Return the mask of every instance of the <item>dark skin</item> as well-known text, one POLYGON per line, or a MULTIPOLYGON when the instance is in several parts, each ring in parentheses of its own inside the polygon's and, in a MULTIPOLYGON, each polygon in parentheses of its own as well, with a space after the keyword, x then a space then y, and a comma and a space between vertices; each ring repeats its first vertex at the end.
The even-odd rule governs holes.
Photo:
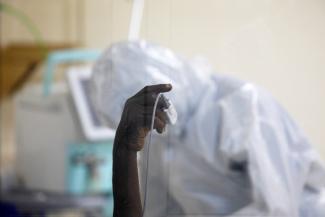
MULTIPOLYGON (((158 85, 146 86, 136 94, 128 99, 125 104, 120 122, 116 132, 113 151, 113 177, 114 217, 142 217, 142 209, 139 186, 138 168, 137 161, 137 152, 141 150, 144 147, 145 139, 149 132, 151 123, 154 103, 158 94, 170 91, 173 87, 169 84, 160 84, 158 85)), ((166 106, 163 101, 159 101, 157 107, 154 122, 154 129, 159 133, 163 132, 167 122, 166 116, 163 110, 166 106)))

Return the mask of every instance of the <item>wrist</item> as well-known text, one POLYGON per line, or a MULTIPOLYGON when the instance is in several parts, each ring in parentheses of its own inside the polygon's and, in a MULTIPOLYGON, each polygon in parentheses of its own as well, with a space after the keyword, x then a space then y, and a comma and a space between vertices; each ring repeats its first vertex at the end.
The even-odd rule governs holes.
POLYGON ((139 146, 137 145, 138 141, 138 136, 135 129, 131 126, 126 124, 120 123, 120 124, 117 129, 116 132, 114 143, 114 146, 119 149, 131 152, 136 152, 139 150, 135 147, 139 146))
POLYGON ((145 138, 149 130, 143 127, 140 127, 138 123, 133 119, 135 118, 128 118, 128 112, 127 105, 122 114, 121 120, 117 129, 114 143, 119 146, 122 146, 126 148, 130 151, 138 152, 139 151, 143 148, 145 140, 145 138))

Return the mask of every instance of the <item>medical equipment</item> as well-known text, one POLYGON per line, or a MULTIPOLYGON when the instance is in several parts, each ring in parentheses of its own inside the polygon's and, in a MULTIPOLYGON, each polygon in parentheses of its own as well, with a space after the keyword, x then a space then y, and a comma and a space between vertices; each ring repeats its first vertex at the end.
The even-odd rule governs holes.
POLYGON ((89 141, 96 141, 111 140, 114 138, 115 132, 114 130, 107 127, 103 125, 100 121, 93 105, 90 93, 91 93, 90 79, 91 77, 91 71, 89 67, 80 67, 76 68, 72 68, 68 70, 67 74, 69 85, 71 92, 79 118, 81 122, 82 129, 84 134, 89 141))
POLYGON ((140 36, 141 24, 143 14, 144 6, 144 0, 134 0, 132 7, 132 12, 130 18, 130 23, 129 27, 128 40, 138 40, 140 36))
MULTIPOLYGON (((80 100, 85 106, 89 106, 88 102, 80 83, 84 75, 85 68, 73 68, 72 71, 76 73, 70 82, 78 84, 70 88, 74 90, 74 95, 70 93, 65 83, 57 84, 52 84, 54 74, 56 66, 63 63, 88 62, 94 60, 101 53, 98 51, 76 50, 66 50, 51 53, 48 57, 47 62, 43 85, 34 87, 28 87, 18 94, 16 99, 17 143, 17 166, 19 175, 23 178, 27 188, 79 194, 90 192, 111 192, 111 167, 112 163, 111 154, 114 135, 112 133, 104 138, 93 138, 93 134, 82 130, 81 128, 85 129, 83 116, 79 114, 78 105, 73 105, 77 100, 73 101, 74 97, 83 97, 80 100), (77 88, 80 91, 77 96, 75 93, 77 88)), ((85 116, 89 118, 88 123, 93 123, 93 113, 90 113, 85 116)))
POLYGON ((172 102, 162 94, 157 96, 158 100, 160 98, 164 101, 164 105, 165 104, 167 108, 165 109, 164 110, 165 113, 167 117, 168 121, 168 123, 173 125, 176 124, 177 118, 177 113, 175 108, 172 102))

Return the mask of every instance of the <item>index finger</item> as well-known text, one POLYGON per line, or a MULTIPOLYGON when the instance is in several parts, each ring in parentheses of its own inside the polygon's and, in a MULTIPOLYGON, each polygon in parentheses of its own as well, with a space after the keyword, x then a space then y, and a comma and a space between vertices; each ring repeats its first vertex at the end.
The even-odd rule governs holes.
POLYGON ((157 94, 161 93, 168 92, 172 89, 172 85, 170 84, 157 84, 159 85, 155 85, 145 86, 147 87, 143 88, 143 92, 146 93, 155 93, 157 94))

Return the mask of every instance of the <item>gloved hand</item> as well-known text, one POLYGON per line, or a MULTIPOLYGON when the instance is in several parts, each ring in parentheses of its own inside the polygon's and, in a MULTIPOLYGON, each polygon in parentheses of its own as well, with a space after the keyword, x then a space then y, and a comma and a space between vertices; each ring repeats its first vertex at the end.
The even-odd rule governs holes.
MULTIPOLYGON (((117 132, 118 137, 124 140, 118 143, 123 144, 127 146, 126 148, 133 151, 139 151, 144 147, 145 138, 150 130, 154 105, 157 97, 159 93, 167 92, 171 90, 172 88, 171 84, 160 84, 145 87, 133 96, 128 99, 125 104, 122 115, 117 132)), ((166 125, 167 121, 166 115, 163 109, 168 108, 164 101, 160 99, 158 102, 154 120, 154 129, 159 133, 163 133, 164 129, 166 125)))

